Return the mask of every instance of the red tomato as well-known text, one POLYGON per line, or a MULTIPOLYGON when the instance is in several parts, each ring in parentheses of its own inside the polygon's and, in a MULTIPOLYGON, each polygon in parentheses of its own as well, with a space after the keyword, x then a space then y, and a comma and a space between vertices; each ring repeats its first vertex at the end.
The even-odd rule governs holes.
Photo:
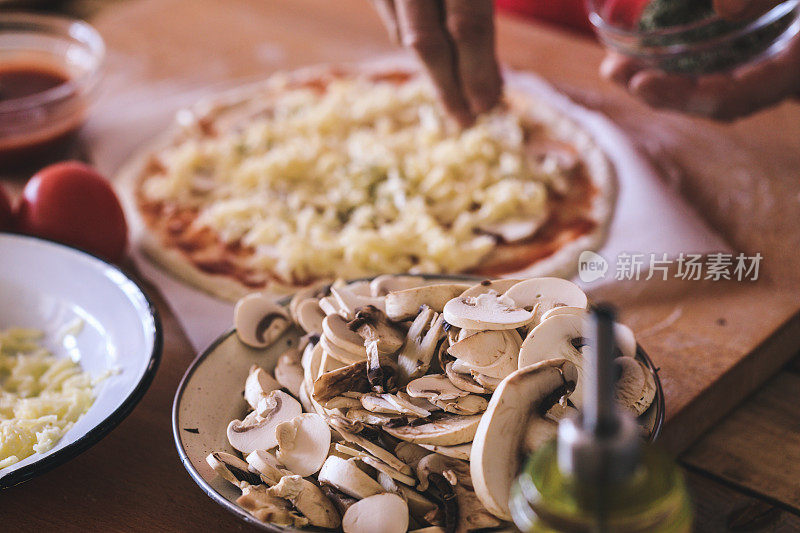
POLYGON ((25 233, 50 239, 84 250, 111 261, 117 261, 123 258, 127 244, 127 225, 121 205, 109 182, 92 167, 76 161, 68 161, 49 166, 35 174, 24 187, 17 217, 19 231, 25 233))
POLYGON ((14 214, 10 198, 3 187, 0 185, 0 232, 13 230, 14 214))

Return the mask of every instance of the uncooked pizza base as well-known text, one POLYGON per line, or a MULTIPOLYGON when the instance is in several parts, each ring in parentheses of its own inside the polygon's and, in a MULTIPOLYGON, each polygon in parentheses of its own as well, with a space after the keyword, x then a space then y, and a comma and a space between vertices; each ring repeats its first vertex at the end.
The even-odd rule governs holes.
MULTIPOLYGON (((566 115, 541 99, 526 93, 515 92, 512 85, 508 99, 513 109, 529 120, 542 125, 550 138, 564 143, 574 149, 582 163, 582 172, 588 191, 582 206, 568 206, 580 210, 575 227, 566 227, 556 232, 557 238, 542 242, 540 232, 527 242, 511 244, 499 244, 477 268, 465 273, 495 277, 573 276, 577 269, 578 257, 583 250, 597 250, 605 239, 616 199, 616 182, 612 165, 592 136, 566 115)), ((142 211, 137 192, 139 184, 152 160, 152 155, 173 144, 181 132, 174 126, 154 143, 132 158, 121 170, 117 181, 131 224, 134 246, 139 246, 148 257, 171 274, 194 286, 220 298, 235 300, 248 293, 259 290, 282 295, 297 290, 299 286, 270 277, 267 285, 245 283, 225 272, 215 272, 213 268, 201 268, 191 260, 185 251, 169 243, 162 233, 155 232, 142 211)), ((233 107, 255 94, 264 95, 264 84, 260 83, 230 91, 199 103, 193 109, 203 110, 233 107)), ((295 72, 291 75, 300 83, 312 83, 330 74, 331 67, 316 67, 295 72)), ((376 67, 359 66, 354 75, 373 75, 387 72, 386 65, 376 67)))

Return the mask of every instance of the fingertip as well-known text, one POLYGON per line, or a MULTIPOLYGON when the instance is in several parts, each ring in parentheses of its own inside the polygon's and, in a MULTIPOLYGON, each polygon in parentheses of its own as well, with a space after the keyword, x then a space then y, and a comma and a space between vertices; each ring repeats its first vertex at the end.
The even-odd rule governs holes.
POLYGON ((612 52, 605 57, 600 66, 600 73, 602 77, 621 85, 628 85, 631 79, 641 68, 635 60, 612 52))
POLYGON ((630 92, 653 107, 662 108, 666 107, 676 109, 684 108, 690 93, 696 85, 696 81, 690 77, 671 74, 655 70, 644 70, 635 74, 627 85, 630 92))

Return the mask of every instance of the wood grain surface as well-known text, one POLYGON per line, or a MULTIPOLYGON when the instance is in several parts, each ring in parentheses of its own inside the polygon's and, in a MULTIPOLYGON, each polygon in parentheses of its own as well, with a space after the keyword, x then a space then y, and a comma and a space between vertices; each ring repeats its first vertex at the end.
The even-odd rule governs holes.
MULTIPOLYGON (((503 17, 498 32, 501 59, 509 66, 537 71, 581 103, 611 115, 664 172, 665 179, 684 193, 737 250, 762 252, 766 276, 760 283, 634 282, 609 286, 591 296, 617 303, 660 369, 668 399, 668 423, 663 440, 673 451, 682 450, 761 385, 797 352, 800 341, 800 273, 796 271, 800 246, 800 179, 800 109, 791 103, 731 126, 651 111, 596 76, 603 51, 592 41, 503 17)), ((355 61, 393 50, 366 0, 291 0, 135 0, 104 9, 93 20, 109 45, 109 70, 128 68, 129 74, 116 71, 113 89, 136 93, 143 88, 156 86, 181 91, 266 76, 275 70, 331 61, 355 61)), ((173 445, 170 423, 172 397, 183 372, 195 355, 160 297, 149 291, 157 302, 165 323, 165 350, 161 367, 148 393, 130 417, 100 443, 71 462, 39 478, 2 493, 2 531, 71 530, 134 531, 236 531, 245 527, 208 499, 182 469, 173 445)), ((800 471, 795 455, 800 441, 799 410, 788 394, 797 388, 797 375, 784 373, 684 454, 684 460, 694 473, 689 477, 698 503, 698 531, 797 531, 800 525, 791 511, 797 508, 796 480, 800 471)))

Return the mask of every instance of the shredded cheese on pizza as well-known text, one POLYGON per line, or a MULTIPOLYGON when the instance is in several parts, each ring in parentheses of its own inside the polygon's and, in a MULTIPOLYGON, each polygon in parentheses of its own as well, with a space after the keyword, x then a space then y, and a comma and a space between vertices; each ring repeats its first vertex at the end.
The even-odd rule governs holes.
POLYGON ((296 282, 322 278, 367 276, 385 272, 461 272, 476 266, 498 243, 493 229, 509 221, 543 221, 547 214, 547 184, 558 177, 525 152, 524 129, 515 114, 498 111, 481 117, 473 127, 456 132, 436 101, 432 86, 418 78, 402 84, 355 79, 332 80, 323 93, 307 88, 289 88, 279 91, 268 111, 213 136, 188 136, 159 155, 165 172, 149 177, 142 188, 146 199, 199 208, 196 226, 211 228, 224 242, 241 244, 255 251, 250 258, 252 268, 271 271, 283 279, 296 282))

